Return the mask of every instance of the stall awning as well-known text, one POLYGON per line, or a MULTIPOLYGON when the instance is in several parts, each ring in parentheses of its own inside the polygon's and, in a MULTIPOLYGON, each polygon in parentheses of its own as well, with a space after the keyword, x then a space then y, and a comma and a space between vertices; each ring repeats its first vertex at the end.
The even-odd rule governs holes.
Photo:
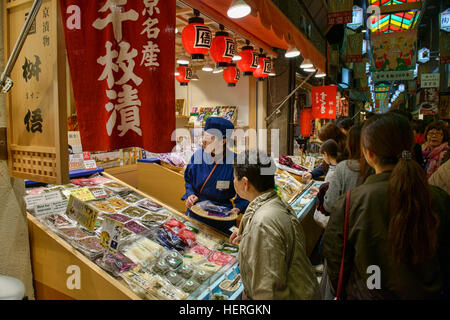
POLYGON ((281 11, 278 7, 269 0, 245 0, 252 8, 252 14, 240 19, 231 19, 227 16, 227 12, 232 0, 181 0, 185 3, 192 7, 197 9, 205 15, 236 32, 275 56, 277 54, 270 48, 274 47, 283 49, 287 49, 291 46, 297 48, 305 59, 311 60, 315 67, 321 71, 325 72, 326 59, 320 52, 295 26, 281 11))

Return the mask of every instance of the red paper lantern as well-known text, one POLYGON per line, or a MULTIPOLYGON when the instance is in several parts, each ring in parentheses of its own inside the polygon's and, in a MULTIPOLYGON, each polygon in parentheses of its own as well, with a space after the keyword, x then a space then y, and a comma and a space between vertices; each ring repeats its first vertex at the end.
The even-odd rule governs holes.
POLYGON ((264 54, 260 54, 259 57, 259 61, 257 69, 253 72, 253 74, 258 80, 262 81, 266 79, 271 71, 271 61, 264 54))
POLYGON ((224 31, 218 31, 212 41, 211 48, 209 52, 210 56, 215 63, 217 67, 227 67, 229 63, 231 63, 232 59, 235 54, 235 44, 232 38, 230 38, 228 33, 224 31))
POLYGON ((240 73, 239 69, 237 69, 235 64, 230 64, 224 71, 223 73, 223 77, 226 82, 227 82, 229 87, 235 87, 240 78, 240 73))
POLYGON ((312 113, 312 108, 306 108, 301 110, 300 115, 300 131, 302 136, 306 138, 310 136, 313 128, 312 121, 313 120, 312 113))
POLYGON ((254 51, 252 46, 247 46, 243 47, 239 55, 240 55, 242 59, 237 62, 240 70, 244 75, 245 76, 253 75, 253 73, 256 69, 258 67, 259 61, 259 57, 258 53, 254 51))
POLYGON ((182 42, 183 46, 187 53, 191 55, 191 60, 203 60, 205 54, 207 54, 210 49, 211 45, 211 32, 208 26, 204 24, 204 19, 196 16, 191 18, 188 20, 189 24, 183 29, 182 34, 182 42))
POLYGON ((177 68, 177 72, 179 73, 176 77, 177 81, 179 82, 181 86, 187 86, 190 81, 192 77, 192 69, 186 66, 180 66, 177 68))

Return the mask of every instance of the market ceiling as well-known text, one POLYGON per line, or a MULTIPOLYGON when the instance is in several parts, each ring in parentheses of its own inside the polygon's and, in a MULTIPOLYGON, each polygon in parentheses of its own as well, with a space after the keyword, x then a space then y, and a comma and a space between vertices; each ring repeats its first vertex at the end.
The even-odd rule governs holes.
POLYGON ((304 59, 309 59, 313 63, 315 67, 321 71, 326 71, 326 59, 320 52, 293 24, 281 11, 278 7, 269 0, 246 0, 246 2, 251 8, 251 14, 243 18, 237 19, 231 19, 227 17, 227 12, 232 0, 182 0, 181 2, 199 10, 204 15, 219 23, 260 47, 273 56, 278 56, 272 48, 278 48, 287 50, 291 48, 297 48, 301 53, 304 59))

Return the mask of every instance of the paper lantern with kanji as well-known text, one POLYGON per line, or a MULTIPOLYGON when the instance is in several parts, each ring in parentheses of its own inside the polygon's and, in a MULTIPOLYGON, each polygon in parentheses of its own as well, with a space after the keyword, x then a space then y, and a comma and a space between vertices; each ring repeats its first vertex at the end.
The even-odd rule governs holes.
POLYGON ((253 75, 253 72, 257 69, 259 61, 259 57, 258 53, 254 51, 252 46, 247 46, 243 47, 239 55, 241 56, 241 60, 237 61, 239 70, 246 76, 253 75))
POLYGON ((239 69, 237 69, 235 64, 231 64, 224 70, 223 75, 224 79, 228 84, 229 87, 235 87, 240 78, 240 73, 239 69))
POLYGON ((313 128, 312 121, 313 120, 312 113, 312 108, 306 108, 301 110, 300 115, 300 132, 302 136, 306 138, 310 136, 313 128))
POLYGON ((262 81, 266 79, 271 71, 271 61, 264 54, 260 54, 262 55, 259 55, 259 61, 257 69, 253 72, 253 74, 258 80, 262 81))
POLYGON ((192 69, 186 66, 180 66, 177 68, 177 72, 179 73, 176 77, 177 81, 179 82, 181 86, 187 86, 190 81, 192 77, 192 69))
POLYGON ((231 63, 232 59, 235 54, 235 44, 233 39, 229 37, 228 33, 224 31, 218 31, 212 41, 211 48, 209 52, 210 56, 215 63, 217 67, 227 67, 229 63, 231 63))
POLYGON ((208 26, 204 24, 204 19, 197 17, 193 17, 188 20, 189 24, 183 29, 182 34, 182 42, 183 46, 187 53, 191 55, 191 60, 203 60, 205 54, 207 54, 210 49, 211 45, 211 39, 212 37, 211 32, 208 26))

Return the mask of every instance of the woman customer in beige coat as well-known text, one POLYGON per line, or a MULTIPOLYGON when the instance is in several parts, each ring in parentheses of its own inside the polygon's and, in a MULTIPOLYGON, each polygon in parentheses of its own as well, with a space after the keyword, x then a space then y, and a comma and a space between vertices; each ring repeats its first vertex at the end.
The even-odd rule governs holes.
POLYGON ((239 227, 239 231, 233 234, 229 240, 233 243, 239 243, 239 263, 241 275, 245 290, 244 297, 256 300, 277 300, 320 299, 319 287, 311 263, 306 254, 303 229, 289 205, 279 198, 275 191, 274 175, 276 168, 272 160, 261 152, 248 151, 238 156, 237 162, 234 166, 234 187, 240 197, 250 202, 239 227))

